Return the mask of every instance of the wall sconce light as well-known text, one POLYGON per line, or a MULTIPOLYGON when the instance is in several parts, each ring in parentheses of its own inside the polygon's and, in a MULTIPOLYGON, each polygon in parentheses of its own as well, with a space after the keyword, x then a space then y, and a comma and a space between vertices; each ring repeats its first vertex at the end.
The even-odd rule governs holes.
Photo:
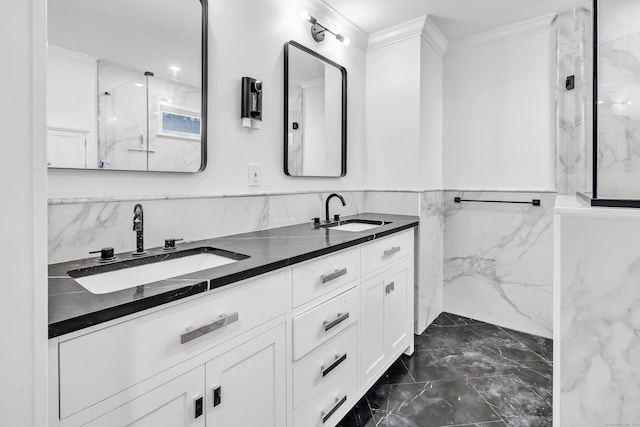
POLYGON ((324 26, 319 23, 316 18, 309 14, 309 12, 302 8, 301 13, 302 20, 303 19, 311 24, 311 34, 313 38, 316 42, 320 42, 324 41, 326 32, 334 35, 337 40, 346 46, 350 45, 350 39, 347 37, 340 34, 336 33, 324 26))

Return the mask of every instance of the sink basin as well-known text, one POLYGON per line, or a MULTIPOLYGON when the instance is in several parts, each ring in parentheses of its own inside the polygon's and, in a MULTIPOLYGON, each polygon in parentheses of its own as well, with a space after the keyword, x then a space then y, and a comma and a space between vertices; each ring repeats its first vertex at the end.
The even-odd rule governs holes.
POLYGON ((379 227, 383 225, 389 224, 391 222, 369 220, 357 219, 350 220, 342 221, 336 223, 328 224, 321 227, 328 228, 335 230, 345 231, 352 232, 360 232, 379 227))
POLYGON ((209 247, 157 254, 141 258, 137 258, 81 269, 69 271, 68 274, 78 283, 93 294, 105 294, 152 283, 233 263, 243 259, 249 258, 248 256, 209 247))

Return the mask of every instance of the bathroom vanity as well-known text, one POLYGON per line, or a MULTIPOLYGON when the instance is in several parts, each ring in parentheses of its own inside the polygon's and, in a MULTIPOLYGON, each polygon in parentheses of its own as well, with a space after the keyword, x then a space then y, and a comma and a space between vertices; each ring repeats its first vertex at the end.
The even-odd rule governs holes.
MULTIPOLYGON (((414 259, 418 218, 408 216, 360 214, 341 227, 319 227, 310 223, 183 244, 173 254, 209 247, 227 255, 233 262, 188 274, 107 293, 89 292, 77 282, 78 271, 108 271, 94 259, 49 266, 50 426, 240 426, 281 427, 334 426, 402 353, 413 353, 414 283, 414 259), (371 220, 382 221, 382 226, 367 225, 371 220)), ((119 254, 120 259, 129 262, 130 254, 119 254)), ((161 248, 151 251, 150 256, 164 253, 161 248)))

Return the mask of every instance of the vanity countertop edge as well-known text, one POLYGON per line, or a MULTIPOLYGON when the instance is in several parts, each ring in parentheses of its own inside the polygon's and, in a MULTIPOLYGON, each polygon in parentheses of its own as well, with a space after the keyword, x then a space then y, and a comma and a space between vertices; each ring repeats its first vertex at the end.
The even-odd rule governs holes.
MULTIPOLYGON (((250 256, 248 258, 231 264, 133 288, 105 294, 93 294, 85 289, 68 275, 68 271, 97 265, 95 258, 67 262, 49 265, 48 284, 49 293, 48 334, 50 339, 188 297, 290 266, 409 229, 419 226, 419 218, 415 216, 364 213, 343 218, 343 220, 355 219, 380 220, 390 223, 362 232, 339 231, 326 228, 317 229, 310 223, 300 224, 190 242, 181 245, 180 250, 202 247, 212 247, 250 256)), ((162 248, 152 248, 151 252, 160 253, 162 248)), ((124 259, 130 253, 118 254, 124 259)))

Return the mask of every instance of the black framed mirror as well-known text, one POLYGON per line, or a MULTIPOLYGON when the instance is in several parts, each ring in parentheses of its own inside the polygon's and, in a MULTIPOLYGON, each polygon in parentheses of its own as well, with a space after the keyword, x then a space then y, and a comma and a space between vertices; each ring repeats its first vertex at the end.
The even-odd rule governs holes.
POLYGON ((284 171, 286 175, 296 177, 344 177, 347 172, 347 71, 344 67, 308 48, 294 41, 290 41, 284 45, 284 171))
POLYGON ((48 4, 47 125, 47 159, 49 168, 117 170, 163 172, 198 172, 205 169, 207 161, 207 62, 208 7, 207 0, 50 0, 48 4))

